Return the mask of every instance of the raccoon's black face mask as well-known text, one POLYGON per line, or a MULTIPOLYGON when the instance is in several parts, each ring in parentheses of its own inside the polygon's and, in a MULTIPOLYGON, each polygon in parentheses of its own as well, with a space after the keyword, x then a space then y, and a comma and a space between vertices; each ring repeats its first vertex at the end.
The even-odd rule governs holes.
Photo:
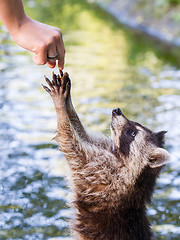
POLYGON ((163 147, 165 131, 154 133, 147 128, 136 122, 131 121, 126 118, 119 108, 117 108, 112 111, 112 119, 110 127, 111 127, 111 135, 113 143, 113 151, 117 157, 125 159, 128 161, 132 161, 133 159, 136 161, 141 161, 145 163, 142 165, 149 163, 149 159, 152 159, 153 152, 156 150, 156 154, 158 153, 163 155, 162 158, 165 162, 162 161, 162 165, 166 163, 169 158, 168 153, 161 147, 163 147))

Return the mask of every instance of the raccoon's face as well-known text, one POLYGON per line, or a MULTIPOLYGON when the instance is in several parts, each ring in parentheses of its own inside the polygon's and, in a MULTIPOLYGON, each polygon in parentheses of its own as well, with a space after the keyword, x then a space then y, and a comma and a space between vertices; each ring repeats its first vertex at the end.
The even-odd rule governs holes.
POLYGON ((161 166, 165 164, 169 161, 169 155, 167 151, 163 149, 164 137, 165 131, 154 133, 147 128, 136 122, 131 121, 126 118, 119 108, 117 108, 112 111, 111 131, 111 135, 113 143, 113 151, 115 155, 119 158, 124 159, 126 163, 132 163, 130 162, 138 163, 144 166, 149 165, 152 167, 157 167, 161 166))

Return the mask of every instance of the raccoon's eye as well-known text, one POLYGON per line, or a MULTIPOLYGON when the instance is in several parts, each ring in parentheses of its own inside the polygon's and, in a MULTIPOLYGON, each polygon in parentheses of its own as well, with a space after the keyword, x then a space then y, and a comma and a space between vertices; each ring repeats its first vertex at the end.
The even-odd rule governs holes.
POLYGON ((132 131, 131 134, 131 136, 135 137, 136 135, 135 131, 132 131))
POLYGON ((129 135, 133 137, 137 136, 136 135, 136 132, 133 130, 128 130, 127 134, 128 132, 128 136, 129 135))

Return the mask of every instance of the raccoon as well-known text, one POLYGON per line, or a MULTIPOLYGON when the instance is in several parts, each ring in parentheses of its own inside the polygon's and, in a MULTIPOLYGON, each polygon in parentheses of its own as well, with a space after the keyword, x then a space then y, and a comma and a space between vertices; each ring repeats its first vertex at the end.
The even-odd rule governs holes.
POLYGON ((152 195, 156 180, 163 166, 169 162, 169 153, 163 147, 165 131, 155 133, 138 123, 127 119, 119 108, 113 109, 110 127, 111 133, 111 137, 107 137, 103 135, 94 135, 88 134, 81 122, 73 106, 70 93, 71 87, 71 82, 68 74, 61 72, 61 76, 53 74, 53 80, 51 81, 45 77, 47 83, 49 87, 42 86, 52 97, 57 115, 57 134, 55 138, 69 165, 71 174, 70 187, 75 195, 71 205, 75 213, 75 217, 70 224, 73 237, 77 240, 150 240, 154 238, 146 215, 146 206, 150 201, 152 195))

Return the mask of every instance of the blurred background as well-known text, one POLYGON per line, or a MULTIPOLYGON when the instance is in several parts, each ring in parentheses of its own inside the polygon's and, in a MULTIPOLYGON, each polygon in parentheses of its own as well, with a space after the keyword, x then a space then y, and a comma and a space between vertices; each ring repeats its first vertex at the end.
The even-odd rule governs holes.
MULTIPOLYGON (((179 48, 172 48, 154 40, 141 32, 132 30, 122 25, 98 5, 99 1, 71 0, 26 0, 24 3, 26 12, 30 17, 48 24, 56 26, 62 29, 66 50, 66 60, 65 71, 69 72, 72 82, 72 94, 73 102, 80 117, 85 126, 91 131, 100 131, 107 135, 111 134, 109 128, 112 108, 120 107, 126 116, 132 120, 137 121, 155 131, 167 130, 165 147, 171 153, 171 162, 167 165, 157 183, 153 198, 152 205, 148 207, 148 215, 157 240, 176 240, 180 239, 179 211, 180 207, 180 117, 180 87, 179 48)), ((36 66, 32 61, 32 55, 15 44, 4 27, 0 24, 0 216, 0 239, 48 240, 69 239, 68 221, 73 214, 67 205, 71 198, 71 194, 64 179, 68 171, 64 157, 52 139, 55 135, 56 125, 56 116, 50 96, 42 89, 41 84, 45 82, 43 75, 47 75, 50 79, 53 71, 46 66, 36 66)), ((170 8, 179 8, 179 0, 157 0, 152 3, 158 3, 170 8)), ((143 13, 145 0, 127 1, 133 4, 134 2, 141 3, 138 9, 139 13, 143 13)), ((111 1, 100 1, 104 8, 111 5, 111 1)), ((177 22, 180 17, 180 13, 176 16, 177 22)), ((56 67, 55 73, 59 73, 56 67)), ((112 1, 117 3, 122 1, 112 1)))

